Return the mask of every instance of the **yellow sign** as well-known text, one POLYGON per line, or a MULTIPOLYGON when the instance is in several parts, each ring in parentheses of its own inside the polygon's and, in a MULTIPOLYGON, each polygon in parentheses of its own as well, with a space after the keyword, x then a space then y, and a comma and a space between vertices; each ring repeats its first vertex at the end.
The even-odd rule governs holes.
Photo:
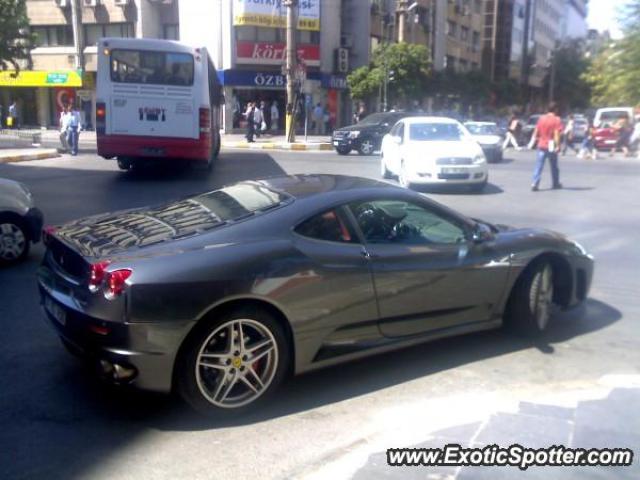
POLYGON ((9 87, 82 87, 82 78, 79 72, 72 70, 67 71, 20 71, 18 75, 14 77, 15 71, 0 71, 0 86, 9 87))
MULTIPOLYGON (((251 25, 261 27, 282 28, 286 28, 286 9, 280 0, 234 0, 233 7, 233 24, 237 26, 251 25)), ((297 29, 304 30, 320 31, 320 0, 301 0, 298 4, 298 22, 297 29)))

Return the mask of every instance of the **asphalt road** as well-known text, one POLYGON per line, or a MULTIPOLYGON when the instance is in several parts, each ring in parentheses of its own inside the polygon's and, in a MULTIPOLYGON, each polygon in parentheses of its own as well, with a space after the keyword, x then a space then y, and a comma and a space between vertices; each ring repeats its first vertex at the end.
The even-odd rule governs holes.
MULTIPOLYGON (((563 191, 544 190, 551 183, 546 170, 541 192, 529 191, 533 153, 509 153, 504 163, 490 166, 490 184, 484 194, 440 193, 428 195, 467 214, 494 222, 550 228, 572 235, 597 257, 593 288, 584 308, 560 314, 547 335, 533 344, 498 331, 449 339, 302 376, 288 383, 269 407, 253 416, 228 423, 215 423, 195 415, 176 398, 109 388, 95 380, 91 372, 69 356, 40 315, 34 274, 44 249, 35 247, 26 263, 0 272, 0 478, 189 478, 193 479, 298 478, 519 478, 516 468, 387 468, 384 452, 389 447, 438 446, 453 442, 471 445, 520 443, 527 446, 629 447, 635 449, 635 466, 615 469, 583 468, 533 468, 526 473, 530 478, 640 478, 640 420, 637 415, 640 405, 640 253, 639 161, 617 158, 583 162, 571 156, 561 160, 563 191)), ((237 180, 283 174, 322 172, 378 177, 377 157, 339 156, 332 153, 265 153, 225 150, 211 174, 201 170, 166 171, 134 175, 119 172, 113 162, 103 161, 88 151, 80 156, 0 166, 0 176, 22 181, 29 186, 48 223, 59 223, 90 214, 150 204, 210 189, 237 180)))

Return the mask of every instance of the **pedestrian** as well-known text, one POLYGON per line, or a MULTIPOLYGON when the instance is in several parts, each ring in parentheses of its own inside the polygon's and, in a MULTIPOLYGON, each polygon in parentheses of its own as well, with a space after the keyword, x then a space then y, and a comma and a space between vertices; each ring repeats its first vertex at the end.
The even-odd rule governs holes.
POLYGON ((548 159, 550 166, 552 178, 552 189, 559 189, 563 187, 559 180, 558 155, 560 147, 560 138, 562 130, 562 123, 557 114, 558 110, 555 102, 550 102, 547 113, 539 118, 532 137, 537 140, 537 160, 533 176, 533 180, 531 188, 532 191, 538 191, 542 173, 546 159, 548 159))
POLYGON ((615 146, 611 149, 610 156, 611 156, 615 153, 617 149, 621 149, 625 156, 629 156, 629 145, 632 131, 629 125, 629 121, 625 114, 625 117, 619 119, 616 123, 614 127, 618 135, 618 139, 615 146))
POLYGON ((81 124, 81 117, 79 112, 75 105, 70 105, 68 112, 68 117, 67 142, 69 146, 70 152, 72 156, 76 156, 78 153, 78 149, 79 135, 82 129, 81 124))
POLYGON ((64 105, 59 117, 59 121, 60 129, 59 139, 61 144, 61 149, 62 153, 67 153, 70 149, 68 141, 68 133, 71 115, 70 112, 70 108, 68 105, 64 105))
POLYGON ((270 129, 270 125, 271 119, 270 114, 270 110, 267 106, 265 101, 260 101, 260 110, 262 113, 262 120, 260 126, 260 130, 261 134, 266 134, 270 129))
POLYGON ((597 159, 597 150, 595 146, 595 127, 590 123, 587 133, 584 139, 579 153, 578 154, 578 158, 591 159, 597 159))
POLYGON ((570 148, 572 149, 574 153, 578 153, 578 149, 575 148, 574 143, 574 119, 573 115, 570 115, 564 128, 562 136, 562 155, 566 155, 567 149, 570 148))
POLYGON ((19 123, 18 110, 17 105, 15 100, 13 100, 10 105, 8 109, 7 126, 11 128, 15 129, 19 128, 19 123))
POLYGON ((316 135, 322 135, 323 133, 324 114, 324 110, 322 107, 321 103, 318 102, 316 106, 313 111, 313 115, 314 129, 316 135))
POLYGON ((275 99, 272 103, 271 108, 271 130, 274 134, 279 128, 279 116, 280 118, 277 102, 275 99))
POLYGON ((518 137, 520 128, 521 128, 519 120, 516 115, 512 115, 511 119, 510 119, 504 143, 503 144, 502 149, 505 150, 511 145, 518 151, 522 150, 518 143, 517 139, 518 137))
POLYGON ((252 102, 247 103, 247 108, 244 115, 245 116, 247 125, 246 126, 247 130, 246 134, 246 138, 248 143, 254 143, 255 129, 254 117, 255 107, 252 102))
POLYGON ((325 134, 330 135, 332 134, 331 117, 330 113, 329 106, 327 103, 324 108, 324 113, 323 117, 324 127, 325 134))
POLYGON ((255 105, 253 118, 254 124, 255 135, 259 138, 264 130, 266 130, 266 126, 263 131, 263 127, 265 126, 264 115, 262 110, 257 102, 254 102, 254 106, 255 105))
POLYGON ((629 142, 630 149, 635 149, 639 159, 640 159, 640 119, 636 117, 636 120, 634 129, 629 142))

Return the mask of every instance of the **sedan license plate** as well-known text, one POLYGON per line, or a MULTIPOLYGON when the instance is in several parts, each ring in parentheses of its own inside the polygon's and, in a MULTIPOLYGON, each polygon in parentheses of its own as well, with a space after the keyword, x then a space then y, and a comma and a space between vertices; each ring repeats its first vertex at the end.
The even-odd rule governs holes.
POLYGON ((335 146, 339 146, 340 144, 341 143, 337 141, 333 141, 333 145, 335 146))
POLYGON ((57 322, 63 326, 67 325, 66 324, 66 312, 59 306, 49 297, 45 297, 44 302, 44 306, 47 311, 57 322))
POLYGON ((456 174, 467 173, 467 169, 463 168, 442 168, 441 173, 444 174, 456 174))

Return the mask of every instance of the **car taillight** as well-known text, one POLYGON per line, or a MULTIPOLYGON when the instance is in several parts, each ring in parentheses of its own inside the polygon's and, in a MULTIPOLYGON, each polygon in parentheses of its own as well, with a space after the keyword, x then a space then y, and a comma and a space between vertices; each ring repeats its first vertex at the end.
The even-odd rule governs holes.
POLYGON ((103 283, 107 274, 106 270, 111 261, 102 261, 91 265, 90 272, 89 284, 88 284, 90 292, 95 292, 99 290, 103 283))
POLYGON ((104 102, 96 102, 96 132, 99 134, 106 134, 106 106, 104 102))
POLYGON ((199 108, 199 129, 200 133, 210 133, 211 129, 211 116, 209 108, 199 108))
POLYGON ((126 281, 130 276, 132 274, 132 270, 128 269, 121 269, 106 273, 106 282, 105 297, 110 300, 115 298, 123 293, 126 287, 126 281))
POLYGON ((56 227, 52 226, 45 226, 42 231, 42 240, 44 245, 46 246, 50 245, 56 230, 56 227))

